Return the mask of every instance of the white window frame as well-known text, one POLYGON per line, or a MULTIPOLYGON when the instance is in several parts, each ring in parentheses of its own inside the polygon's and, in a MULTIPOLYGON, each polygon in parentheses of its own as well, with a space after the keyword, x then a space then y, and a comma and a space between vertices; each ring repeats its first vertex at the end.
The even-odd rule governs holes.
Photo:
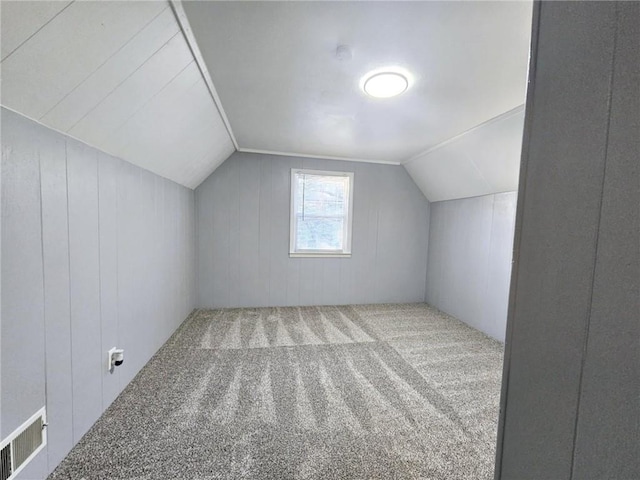
POLYGON ((334 257, 347 258, 351 257, 352 231, 353 209, 354 173, 342 171, 328 171, 293 168, 291 169, 290 198, 290 240, 289 257, 306 257, 327 258, 334 257), (296 243, 297 219, 295 213, 295 176, 300 173, 310 175, 345 177, 349 178, 348 204, 347 213, 345 217, 346 228, 344 233, 345 237, 343 241, 343 250, 295 250, 296 243))

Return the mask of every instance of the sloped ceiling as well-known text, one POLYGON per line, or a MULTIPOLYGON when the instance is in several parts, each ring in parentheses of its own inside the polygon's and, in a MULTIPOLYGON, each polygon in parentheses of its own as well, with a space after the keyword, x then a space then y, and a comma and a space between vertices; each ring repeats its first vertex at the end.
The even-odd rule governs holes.
POLYGON ((233 143, 169 3, 164 1, 74 1, 1 1, 2 86, 0 96, 2 105, 107 152, 191 188, 195 187, 235 150, 233 143))
POLYGON ((521 147, 524 124, 524 107, 517 107, 437 146, 411 159, 403 164, 422 192, 432 202, 463 198, 517 190, 518 186, 521 147))
POLYGON ((524 100, 532 2, 346 2, 88 1, 1 1, 2 79, 0 98, 2 105, 114 155, 194 189, 235 150, 403 164, 430 201, 434 201, 516 189, 521 127, 517 127, 524 100), (370 70, 390 65, 404 67, 413 74, 413 86, 397 99, 377 100, 365 95, 359 87, 361 77, 370 70), (348 45, 350 56, 340 58, 335 54, 338 45, 348 45))
POLYGON ((238 144, 240 150, 308 155, 401 164, 415 155, 523 104, 525 93, 532 6, 529 2, 208 2, 182 0, 182 4, 238 144), (360 89, 360 80, 367 72, 385 66, 403 67, 413 75, 413 84, 407 92, 393 99, 374 99, 360 89), (351 55, 346 58, 335 55, 339 45, 347 45, 351 55))

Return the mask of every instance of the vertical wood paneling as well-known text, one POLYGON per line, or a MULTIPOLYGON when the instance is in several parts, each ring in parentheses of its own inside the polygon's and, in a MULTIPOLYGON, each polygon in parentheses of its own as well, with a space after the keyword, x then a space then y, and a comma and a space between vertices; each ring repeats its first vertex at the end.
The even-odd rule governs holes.
POLYGON ((260 306, 260 301, 258 294, 258 280, 260 247, 259 243, 260 237, 260 182, 261 178, 259 160, 258 155, 250 155, 246 161, 238 162, 236 166, 238 173, 239 190, 238 201, 238 235, 234 242, 238 244, 238 295, 247 306, 260 306))
MULTIPOLYGON (((101 341, 101 352, 107 352, 110 348, 119 346, 118 331, 118 240, 117 217, 117 185, 120 161, 101 153, 98 157, 98 169, 99 235, 100 254, 99 252, 100 280, 101 341)), ((120 391, 119 378, 120 372, 117 368, 112 375, 106 370, 106 357, 103 353, 101 374, 102 382, 103 405, 104 409, 114 400, 120 391)))
POLYGON ((322 262, 318 262, 318 267, 321 268, 321 272, 316 277, 321 283, 320 288, 321 296, 318 303, 326 305, 334 303, 338 303, 341 297, 340 292, 340 273, 341 259, 330 258, 322 262))
POLYGON ((384 301, 423 301, 426 275, 426 252, 428 225, 428 203, 402 167, 236 153, 196 190, 196 202, 198 214, 199 305, 219 307, 373 303, 384 301), (289 258, 290 170, 296 167, 333 171, 355 171, 352 258, 289 258))
POLYGON ((257 288, 259 296, 258 305, 267 305, 271 303, 271 288, 270 290, 271 278, 270 251, 268 247, 270 239, 272 218, 271 215, 271 209, 267 207, 270 204, 272 196, 272 165, 269 157, 264 155, 259 156, 260 170, 260 177, 259 181, 260 193, 258 200, 259 218, 259 235, 258 242, 259 260, 257 280, 258 283, 257 288))
MULTIPOLYGON (((353 278, 355 277, 354 272, 356 270, 358 263, 358 256, 352 255, 352 263, 342 262, 338 262, 338 269, 337 276, 334 280, 337 287, 336 304, 347 304, 351 300, 353 303, 356 299, 354 292, 353 278)), ((354 173, 354 184, 356 178, 360 178, 363 169, 363 165, 355 164, 353 169, 354 173)), ((352 226, 352 233, 356 231, 355 222, 352 226)), ((355 200, 354 201, 354 214, 357 207, 355 200)), ((354 246, 355 238, 352 238, 352 247, 354 246)))
MULTIPOLYGON (((426 274, 425 270, 428 259, 428 248, 430 205, 428 202, 426 210, 420 206, 420 201, 422 197, 421 192, 404 188, 403 183, 414 181, 405 169, 403 173, 405 178, 399 181, 397 187, 400 191, 405 192, 404 207, 411 214, 405 221, 414 223, 420 230, 417 235, 407 236, 407 250, 411 252, 418 252, 414 262, 409 264, 410 275, 405 275, 404 280, 406 287, 404 290, 408 292, 408 298, 414 298, 421 295, 424 299, 426 288, 426 274), (419 278, 422 274, 422 283, 415 283, 408 279, 419 278), (426 244, 420 243, 426 240, 426 244)), ((401 253, 399 258, 404 258, 401 253)))
MULTIPOLYGON (((162 263, 156 260, 162 256, 162 246, 164 235, 163 226, 162 211, 164 207, 164 179, 154 175, 152 176, 153 186, 153 198, 151 234, 151 252, 152 280, 150 283, 152 299, 149 317, 159 326, 153 343, 160 344, 164 343, 165 337, 167 332, 168 326, 165 322, 162 313, 163 301, 163 286, 162 263)), ((181 304, 187 292, 183 290, 184 283, 183 278, 183 273, 181 268, 179 277, 180 281, 180 286, 178 304, 181 304)), ((176 255, 181 266, 185 263, 184 253, 181 255, 176 255)), ((152 350, 149 355, 153 355, 154 351, 152 350)), ((179 238, 182 240, 182 233, 179 238)))
POLYGON ((3 438, 46 403, 49 423, 49 444, 21 474, 20 478, 43 478, 55 468, 64 455, 189 313, 195 302, 195 205, 193 192, 38 125, 2 108, 2 255, 2 317, 2 358, 2 432, 3 438), (106 350, 113 346, 125 347, 125 362, 112 376, 106 372, 106 350))
POLYGON ((402 219, 407 213, 404 209, 395 209, 400 204, 398 197, 403 194, 397 190, 397 186, 394 178, 384 180, 378 179, 377 186, 378 196, 374 197, 378 202, 371 205, 372 213, 376 213, 375 247, 376 269, 374 275, 376 296, 383 302, 390 301, 389 296, 393 291, 392 286, 398 284, 402 285, 402 279, 408 274, 407 270, 408 265, 399 266, 388 252, 399 251, 406 247, 405 240, 407 235, 401 231, 402 219), (393 198, 394 202, 379 202, 379 197, 393 198), (402 217, 398 214, 398 210, 402 211, 402 217))
POLYGON ((100 311, 99 235, 98 184, 98 168, 97 151, 77 142, 67 141, 67 154, 69 218, 70 285, 72 340, 73 385, 73 413, 74 441, 78 441, 102 413, 102 354, 100 311))
POLYGON ((230 169, 228 181, 231 188, 229 198, 228 235, 229 233, 229 299, 230 305, 238 304, 240 300, 240 256, 241 254, 239 246, 241 228, 240 211, 239 207, 240 203, 240 196, 245 193, 241 188, 238 164, 236 164, 230 169))
POLYGON ((517 193, 512 192, 500 194, 431 203, 426 293, 427 302, 497 339, 504 340, 506 324, 514 229, 515 209, 517 193))
MULTIPOLYGON (((178 311, 184 311, 185 302, 189 300, 189 289, 190 283, 187 269, 189 264, 189 248, 179 249, 179 254, 176 255, 179 269, 180 287, 180 296, 177 302, 178 311)), ((180 223, 178 241, 178 245, 187 245, 187 238, 189 227, 189 215, 185 215, 189 204, 189 198, 188 193, 179 188, 178 193, 179 199, 179 204, 178 215, 180 223)), ((160 307, 162 302, 159 301, 155 304, 160 307)), ((169 330, 164 330, 165 337, 169 330)), ((158 222, 161 218, 159 214, 158 222)), ((158 210, 158 214, 162 213, 158 210)))
POLYGON ((300 305, 309 305, 314 303, 313 294, 315 286, 314 282, 313 269, 315 259, 309 259, 300 258, 295 259, 298 267, 298 283, 297 287, 299 292, 298 300, 300 305))
MULTIPOLYGON (((161 264, 160 273, 167 280, 165 296, 160 298, 158 302, 161 309, 166 313, 167 319, 165 320, 167 329, 173 324, 175 316, 180 314, 180 310, 177 304, 180 300, 180 294, 176 283, 179 279, 179 271, 176 267, 178 262, 180 262, 180 256, 170 256, 161 264)), ((177 197, 178 189, 176 185, 171 182, 164 182, 162 205, 162 210, 164 213, 163 228, 163 232, 162 236, 164 245, 163 252, 179 251, 177 233, 178 229, 177 208, 177 197)))
MULTIPOLYGON (((196 292, 196 281, 195 268, 196 264, 195 255, 195 236, 196 232, 195 225, 195 210, 194 191, 185 189, 178 189, 186 200, 180 213, 181 217, 185 219, 185 230, 180 243, 184 252, 185 261, 183 262, 182 267, 186 281, 185 287, 186 291, 182 298, 181 312, 184 312, 184 319, 190 313, 195 306, 196 292)), ((169 335, 173 333, 173 329, 170 328, 169 335)), ((170 182, 166 181, 165 184, 170 182)))
POLYGON ((434 203, 430 203, 429 223, 428 258, 427 265, 425 299, 426 302, 433 302, 434 306, 441 300, 440 288, 432 288, 435 286, 440 286, 438 279, 442 277, 442 266, 443 260, 441 256, 434 256, 430 255, 432 249, 443 251, 441 244, 444 235, 436 235, 436 232, 442 231, 442 209, 436 209, 434 203))
MULTIPOLYGON (((171 185, 169 181, 162 179, 160 195, 158 202, 161 214, 159 221, 160 235, 158 241, 161 255, 165 252, 169 252, 167 230, 170 223, 171 214, 167 207, 168 199, 171 194, 170 187, 171 185)), ((161 262, 159 266, 159 274, 161 277, 161 297, 163 301, 159 302, 160 311, 159 320, 166 329, 169 329, 173 318, 173 313, 169 309, 165 308, 166 302, 171 301, 172 280, 169 273, 168 262, 161 262)), ((196 268, 193 264, 185 267, 187 268, 191 267, 196 268)))
POLYGON ((534 19, 534 44, 525 128, 516 248, 506 351, 497 479, 584 478, 572 476, 576 422, 580 400, 581 379, 592 297, 606 156, 617 2, 539 2, 534 19))
POLYGON ((352 250, 351 262, 343 264, 342 272, 343 278, 345 269, 349 270, 352 274, 353 287, 352 292, 352 303, 359 304, 366 303, 366 300, 373 290, 374 280, 371 275, 370 269, 375 266, 375 251, 373 247, 375 239, 371 237, 369 227, 371 220, 369 213, 371 206, 367 200, 371 197, 376 189, 374 171, 358 163, 354 169, 354 187, 356 184, 360 194, 356 199, 354 195, 354 203, 352 250))
MULTIPOLYGON (((176 255, 179 270, 180 286, 180 295, 176 302, 176 306, 179 312, 184 311, 185 302, 189 297, 188 289, 190 284, 187 268, 189 264, 188 255, 188 248, 178 249, 181 254, 176 255)), ((178 241, 178 245, 187 245, 187 234, 189 226, 189 219, 190 215, 186 214, 189 204, 189 193, 179 188, 177 192, 179 199, 178 217, 180 224, 178 241)), ((161 340, 163 344, 171 332, 165 328, 163 337, 161 340)), ((155 305, 161 305, 160 300, 155 305)))
MULTIPOLYGON (((3 202, 2 175, 2 167, 4 162, 5 156, 4 148, 0 144, 0 216, 3 212, 2 207, 3 202)), ((2 435, 2 374, 2 356, 0 351, 0 435, 2 435)), ((2 271, 2 221, 0 221, 0 275, 2 271)), ((0 305, 0 349, 2 345, 2 309, 0 305)), ((2 282, 0 277, 0 300, 2 297, 2 282)), ((0 113, 0 129, 2 129, 3 116, 0 113)))
POLYGON ((640 376, 640 323, 638 316, 640 309, 640 165, 640 57, 638 49, 640 45, 640 3, 618 3, 618 21, 605 178, 604 183, 587 348, 585 353, 581 393, 577 424, 573 478, 586 480, 608 478, 640 478, 640 376))
POLYGON ((133 378, 136 367, 142 364, 143 353, 139 348, 135 348, 140 336, 138 325, 143 311, 144 297, 144 290, 139 280, 141 276, 144 260, 139 250, 143 244, 142 239, 143 230, 142 225, 142 216, 143 194, 141 187, 140 170, 132 166, 128 184, 131 203, 122 206, 130 210, 131 214, 128 233, 131 237, 128 261, 130 265, 130 277, 128 289, 130 293, 127 307, 129 311, 128 321, 122 326, 124 333, 120 336, 123 346, 128 353, 127 366, 121 370, 121 374, 127 383, 133 378))
POLYGON ((304 269, 305 259, 289 259, 290 195, 290 169, 302 167, 302 160, 291 157, 277 157, 265 156, 266 161, 272 162, 272 203, 261 207, 269 210, 272 224, 271 233, 271 243, 262 247, 268 251, 271 259, 270 270, 270 305, 278 305, 305 304, 306 291, 303 287, 304 269))
POLYGON ((119 170, 119 180, 117 186, 117 230, 121 233, 117 236, 118 248, 117 268, 118 280, 118 328, 117 337, 119 341, 119 346, 127 351, 126 367, 120 368, 119 379, 121 390, 133 378, 132 371, 129 367, 131 350, 133 346, 130 340, 129 330, 133 315, 133 307, 136 291, 133 275, 135 270, 134 262, 134 248, 133 241, 128 238, 133 229, 134 219, 134 212, 136 201, 134 196, 135 190, 135 177, 136 169, 130 164, 123 162, 119 170))
MULTIPOLYGON (((229 305, 231 285, 228 280, 230 275, 231 265, 231 243, 229 234, 231 201, 231 192, 234 186, 230 184, 231 164, 226 162, 216 171, 220 171, 219 175, 212 176, 211 189, 212 201, 216 207, 212 209, 213 223, 212 233, 219 232, 217 236, 208 238, 202 244, 203 248, 212 250, 212 262, 214 271, 219 271, 220 275, 213 276, 212 282, 213 290, 205 293, 203 300, 203 305, 229 305), (230 199, 228 203, 218 203, 217 192, 230 199)), ((209 272, 201 272, 200 278, 210 277, 209 272)), ((199 205, 204 213, 207 207, 199 205)), ((204 264, 199 266, 204 269, 204 264)))
MULTIPOLYGON (((166 290, 164 299, 160 299, 158 303, 161 309, 165 310, 167 317, 165 321, 165 326, 164 335, 173 326, 175 316, 180 314, 181 310, 179 305, 182 300, 181 298, 182 292, 181 255, 169 259, 162 267, 162 275, 167 279, 166 290), (177 288, 176 281, 179 281, 179 288, 177 288)), ((163 232, 162 236, 165 240, 165 252, 170 251, 172 247, 178 251, 180 250, 180 240, 177 235, 179 227, 179 219, 175 216, 179 214, 179 209, 177 201, 177 196, 180 190, 173 182, 163 181, 162 202, 162 210, 164 213, 163 228, 163 232)))
MULTIPOLYGON (((139 261, 136 273, 136 295, 138 296, 137 311, 132 323, 133 327, 131 334, 132 340, 136 346, 132 351, 133 366, 137 371, 144 366, 154 353, 153 343, 157 341, 157 329, 154 333, 149 332, 149 324, 153 322, 153 305, 156 299, 156 295, 153 289, 154 262, 152 245, 156 243, 153 238, 154 191, 155 187, 153 174, 139 168, 138 174, 137 193, 139 197, 139 204, 137 210, 137 222, 135 236, 137 240, 136 245, 136 256, 139 261), (144 340, 150 336, 154 340, 150 342, 144 340)), ((170 258, 174 265, 173 276, 178 280, 175 254, 170 258)), ((179 218, 176 222, 176 229, 174 233, 176 250, 177 252, 177 233, 179 218)))
MULTIPOLYGON (((366 214, 368 218, 367 229, 359 235, 365 235, 367 243, 366 251, 368 256, 363 259, 365 267, 364 276, 359 278, 361 282, 361 299, 360 303, 369 303, 370 298, 380 299, 379 282, 380 276, 385 274, 380 269, 379 246, 378 240, 379 238, 380 222, 379 201, 378 193, 382 187, 382 181, 380 169, 372 169, 370 173, 371 180, 368 195, 364 196, 359 196, 361 201, 366 204, 366 214)), ((360 188, 357 184, 353 188, 360 188)))
POLYGON ((48 452, 48 465, 57 465, 73 446, 73 403, 71 343, 69 257, 66 145, 63 138, 54 134, 43 134, 39 140, 41 179, 44 276, 45 295, 44 300, 45 317, 47 386, 48 452))
MULTIPOLYGON (((313 258, 315 259, 303 259, 300 265, 307 266, 310 270, 312 279, 311 286, 312 284, 311 293, 312 295, 309 304, 314 305, 318 305, 323 304, 323 291, 325 287, 323 279, 323 273, 324 267, 328 262, 322 260, 332 260, 330 259, 313 258)), ((335 303, 334 301, 329 303, 335 303)))
MULTIPOLYGON (((176 307, 179 312, 183 310, 184 301, 188 296, 188 280, 185 268, 187 264, 187 249, 184 249, 181 255, 176 255, 176 260, 178 269, 179 287, 179 296, 176 302, 176 307)), ((187 196, 185 191, 177 190, 178 200, 178 212, 177 212, 179 224, 177 241, 178 245, 182 245, 185 241, 188 222, 188 216, 184 215, 187 205, 187 196)), ((164 343, 168 331, 164 330, 161 342, 164 343)), ((162 303, 157 300, 154 304, 158 306, 162 303)))
POLYGON ((482 330, 494 338, 503 339, 505 334, 506 320, 508 312, 508 302, 513 252, 513 242, 515 222, 515 210, 517 199, 517 192, 497 194, 493 196, 493 212, 491 222, 490 244, 487 264, 488 270, 486 283, 485 287, 482 330))
POLYGON ((185 266, 189 280, 190 278, 190 286, 188 294, 188 300, 184 306, 185 311, 190 312, 196 306, 197 294, 197 279, 196 272, 197 258, 196 241, 197 225, 195 213, 195 192, 192 190, 187 192, 189 200, 185 214, 189 216, 189 227, 185 241, 189 255, 189 263, 185 266))
MULTIPOLYGON (((212 276, 205 274, 214 268, 214 247, 209 243, 202 245, 202 248, 196 252, 197 260, 196 266, 197 280, 197 298, 204 298, 207 292, 213 292, 215 289, 212 280, 212 276)), ((202 203, 198 202, 195 203, 196 215, 196 236, 204 238, 213 238, 214 220, 214 214, 216 209, 203 208, 203 204, 205 205, 213 202, 213 188, 202 189, 202 203)), ((209 177, 204 183, 213 182, 213 177, 209 177)))
POLYGON ((378 190, 376 197, 393 200, 391 201, 380 201, 377 207, 377 243, 376 247, 377 269, 376 291, 381 301, 407 301, 424 296, 425 280, 424 270, 427 262, 426 251, 428 224, 428 210, 420 205, 421 196, 413 189, 404 188, 412 181, 403 169, 397 175, 378 180, 378 190), (413 262, 406 262, 405 252, 411 252, 415 255, 413 262), (413 225, 411 233, 406 233, 407 225, 413 225), (396 299, 401 291, 403 297, 396 299), (415 280, 422 275, 421 281, 415 280))
MULTIPOLYGON (((41 238, 41 205, 38 143, 32 141, 27 132, 29 126, 27 121, 21 118, 11 123, 3 110, 2 135, 2 273, 2 328, 1 341, 2 395, 2 438, 9 434, 45 404, 45 336, 44 323, 43 256, 41 238)), ((46 468, 46 450, 29 469, 31 474, 41 474, 46 468)))

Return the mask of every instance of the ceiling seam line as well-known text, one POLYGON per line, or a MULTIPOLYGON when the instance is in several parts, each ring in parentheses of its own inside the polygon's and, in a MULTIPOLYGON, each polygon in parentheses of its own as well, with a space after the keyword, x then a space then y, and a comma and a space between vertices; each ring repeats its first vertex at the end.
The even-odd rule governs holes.
MULTIPOLYGON (((183 178, 189 177, 190 180, 180 184, 185 185, 185 186, 195 184, 196 186, 200 184, 198 181, 201 174, 198 174, 197 170, 199 169, 198 165, 201 165, 203 160, 211 156, 212 149, 215 149, 218 145, 218 143, 214 137, 214 143, 207 143, 206 148, 203 147, 200 155, 197 156, 198 160, 189 166, 183 178)), ((188 93, 194 88, 200 84, 201 78, 199 78, 191 84, 187 90, 188 93)), ((182 72, 180 72, 177 76, 170 80, 164 88, 169 86, 182 72)), ((112 135, 121 129, 126 123, 126 122, 111 134, 112 135)), ((185 69, 195 62, 193 59, 185 69)), ((216 126, 210 124, 213 130, 216 126)), ((230 155, 225 155, 225 160, 230 155)), ((187 188, 196 188, 190 186, 187 188)), ((160 95, 161 91, 156 94, 160 95)), ((148 101, 153 101, 153 98, 148 101)), ((144 108, 144 104, 141 108, 144 108)), ((206 129, 206 123, 205 125, 205 131, 206 129)), ((207 177, 211 174, 209 173, 207 177)))
POLYGON ((32 38, 36 35, 51 22, 61 14, 65 10, 73 4, 76 0, 73 0, 70 2, 43 25, 36 30, 35 32, 22 42, 16 47, 8 54, 0 60, 0 62, 4 62, 6 60, 10 57, 25 44, 32 38))
MULTIPOLYGON (((38 118, 42 119, 47 115, 74 92, 91 77, 95 74, 134 39, 144 30, 157 18, 166 11, 167 7, 157 14, 142 27, 102 63, 98 66, 88 75, 75 86, 67 93, 54 105, 38 118)), ((76 121, 69 129, 73 128, 77 123, 76 121)), ((112 91, 110 91, 107 95, 111 95, 112 91)), ((123 81, 129 78, 128 76, 123 81)), ((99 101, 96 105, 100 103, 99 101)))
POLYGON ((408 164, 444 147, 468 134, 473 132, 481 128, 511 117, 523 111, 524 111, 524 103, 509 110, 491 118, 472 127, 429 148, 405 160, 400 162, 400 164, 404 165, 408 164))
POLYGON ((144 102, 133 112, 120 124, 105 137, 105 139, 111 138, 114 134, 122 129, 127 123, 130 120, 151 102, 161 93, 179 76, 193 63, 193 60, 190 62, 178 72, 155 93, 148 99, 144 102))
POLYGON ((475 161, 470 157, 466 158, 472 166, 478 173, 482 179, 485 183, 487 187, 493 190, 495 187, 489 181, 485 176, 480 168, 477 166, 475 161))
POLYGON ((267 150, 243 148, 239 148, 237 152, 246 153, 251 153, 281 156, 305 158, 325 160, 364 163, 381 164, 385 165, 402 166, 400 162, 381 160, 366 159, 339 157, 318 155, 297 153, 295 152, 287 152, 267 150))
POLYGON ((70 127, 69 127, 68 131, 72 130, 81 122, 94 111, 121 86, 134 75, 144 66, 160 51, 172 41, 180 32, 178 31, 169 39, 162 45, 157 49, 141 64, 132 72, 112 89, 95 105, 78 120, 70 127))
MULTIPOLYGON (((146 101, 141 105, 133 112, 119 125, 111 132, 110 132, 106 138, 106 140, 110 139, 118 132, 136 115, 143 109, 148 105, 161 93, 170 85, 174 82, 176 78, 180 76, 183 72, 192 65, 194 61, 192 60, 174 76, 154 94, 146 101)), ((186 92, 188 92, 197 84, 197 80, 187 88, 186 92)))

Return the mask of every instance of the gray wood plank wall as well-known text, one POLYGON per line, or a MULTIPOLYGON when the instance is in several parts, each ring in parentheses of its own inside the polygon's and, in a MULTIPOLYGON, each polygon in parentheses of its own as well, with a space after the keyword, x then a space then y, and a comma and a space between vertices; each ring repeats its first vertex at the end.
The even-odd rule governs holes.
POLYGON ((424 302, 427 255, 429 204, 403 167, 395 166, 240 153, 236 153, 196 189, 198 272, 198 306, 206 307, 270 306, 399 302, 424 302), (289 254, 290 168, 306 168, 333 171, 355 171, 354 188, 353 253, 351 258, 290 258, 289 254))
POLYGON ((426 294, 426 301, 496 339, 504 341, 507 318, 516 204, 517 196, 516 192, 503 193, 463 199, 431 203, 426 294))
POLYGON ((40 408, 47 404, 49 444, 24 471, 19 478, 45 478, 186 317, 195 305, 195 209, 194 192, 55 132, 2 107, 2 296, 1 369, 2 384, 1 437, 5 437, 40 408), (125 363, 111 376, 106 370, 106 351, 115 345, 125 348, 125 363))
POLYGON ((533 48, 516 227, 516 249, 506 347, 496 478, 506 480, 546 479, 563 480, 616 479, 627 480, 640 478, 640 154, 640 2, 539 2, 535 7, 533 48))

